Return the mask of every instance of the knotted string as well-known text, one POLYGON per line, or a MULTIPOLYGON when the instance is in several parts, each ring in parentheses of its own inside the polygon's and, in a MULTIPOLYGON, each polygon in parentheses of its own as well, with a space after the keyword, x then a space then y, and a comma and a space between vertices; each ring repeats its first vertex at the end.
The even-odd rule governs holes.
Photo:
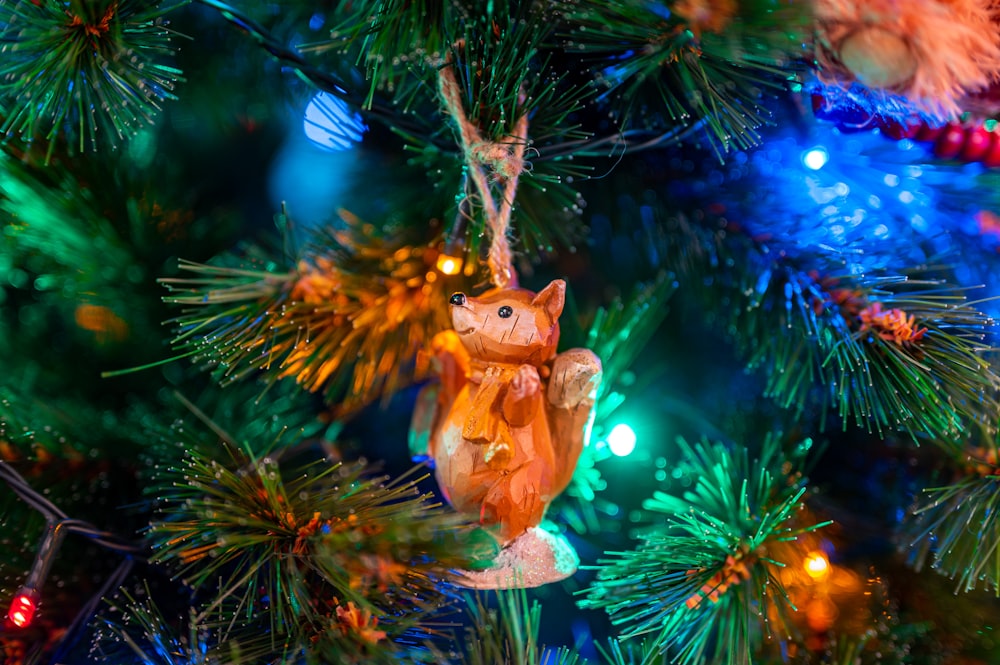
POLYGON ((486 217, 486 224, 489 234, 490 244, 487 260, 492 282, 497 288, 506 288, 513 279, 512 254, 508 236, 511 215, 519 177, 524 169, 524 155, 527 143, 528 115, 522 115, 516 122, 513 134, 501 142, 488 141, 483 138, 478 129, 465 115, 461 92, 455 77, 453 60, 449 54, 444 66, 439 69, 439 91, 447 111, 459 127, 462 147, 468 172, 478 192, 486 217), (498 176, 504 183, 502 197, 498 206, 493 196, 486 168, 498 176))

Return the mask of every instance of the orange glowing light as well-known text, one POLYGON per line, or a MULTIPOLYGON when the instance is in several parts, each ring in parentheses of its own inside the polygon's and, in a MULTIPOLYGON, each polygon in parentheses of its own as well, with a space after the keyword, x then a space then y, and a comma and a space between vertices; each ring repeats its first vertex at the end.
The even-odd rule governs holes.
POLYGON ((810 553, 806 558, 804 563, 804 567, 808 575, 814 579, 818 579, 824 577, 830 573, 830 565, 828 560, 822 552, 815 551, 810 553))
POLYGON ((129 333, 128 324, 110 309, 104 306, 85 304, 79 304, 75 310, 74 317, 77 324, 80 328, 96 333, 99 341, 105 343, 112 341, 121 341, 127 338, 129 333))
POLYGON ((444 254, 438 256, 436 263, 436 267, 438 271, 445 275, 451 276, 456 275, 460 272, 462 266, 462 262, 460 259, 444 254))
POLYGON ((21 593, 13 598, 7 618, 18 628, 23 628, 29 625, 33 619, 36 607, 34 598, 27 594, 21 593))

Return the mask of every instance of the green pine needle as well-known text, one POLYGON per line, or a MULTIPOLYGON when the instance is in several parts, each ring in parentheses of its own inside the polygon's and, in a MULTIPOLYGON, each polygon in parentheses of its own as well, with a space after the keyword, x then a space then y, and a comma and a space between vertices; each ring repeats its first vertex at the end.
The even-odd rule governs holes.
POLYGON ((943 665, 950 661, 947 655, 940 653, 940 645, 924 644, 919 642, 928 628, 914 625, 892 626, 887 627, 880 625, 861 634, 837 634, 829 637, 819 649, 798 648, 793 655, 773 656, 760 660, 761 665, 918 665, 943 665))
POLYGON ((155 561, 171 563, 185 582, 215 599, 200 608, 199 622, 230 601, 251 615, 266 615, 270 639, 297 642, 326 634, 333 627, 348 635, 352 632, 330 617, 350 606, 368 617, 353 634, 375 626, 389 636, 399 636, 410 630, 429 612, 445 602, 438 585, 450 569, 467 565, 489 541, 481 538, 454 513, 444 513, 416 488, 421 478, 404 477, 394 480, 367 477, 363 465, 347 466, 321 461, 293 471, 282 471, 275 456, 258 457, 227 445, 229 462, 221 462, 197 450, 196 440, 181 427, 174 433, 189 452, 182 466, 166 470, 156 491, 162 504, 162 518, 150 527, 155 561))
POLYGON ((728 663, 748 663, 765 634, 783 642, 794 630, 784 617, 791 603, 774 571, 785 564, 772 558, 782 549, 793 545, 797 535, 826 525, 793 526, 793 519, 805 491, 805 481, 798 469, 811 443, 807 440, 788 456, 782 454, 777 437, 766 438, 760 457, 751 464, 746 449, 733 450, 722 444, 699 443, 693 446, 679 440, 687 471, 695 487, 679 496, 658 492, 643 504, 646 511, 664 516, 664 524, 641 536, 642 541, 635 550, 608 553, 610 557, 599 562, 597 578, 580 604, 584 608, 605 608, 614 624, 625 626, 623 637, 647 635, 658 652, 669 652, 676 663, 695 665, 715 659, 728 663))
MULTIPOLYGON (((107 662, 132 662, 137 656, 144 665, 208 665, 220 662, 210 655, 212 640, 206 629, 191 618, 182 637, 173 621, 168 620, 153 600, 147 586, 144 600, 138 600, 126 591, 121 590, 126 602, 121 604, 112 601, 112 608, 122 615, 121 621, 102 616, 104 626, 98 629, 95 642, 95 654, 107 662)), ((243 661, 226 659, 232 665, 239 665, 243 661)))
MULTIPOLYGON (((929 564, 932 569, 956 581, 956 592, 970 592, 981 585, 1000 598, 1000 523, 997 512, 1000 508, 1000 476, 995 465, 979 462, 988 472, 984 474, 972 472, 952 484, 926 489, 922 498, 912 511, 912 516, 904 526, 904 532, 911 535, 907 543, 910 560, 918 570, 929 564)), ((974 467, 978 464, 970 456, 969 465, 974 467)))
POLYGON ((96 630, 93 653, 108 663, 133 662, 137 656, 144 665, 251 665, 263 663, 328 663, 368 665, 395 665, 412 649, 393 641, 382 639, 373 642, 344 630, 339 620, 333 620, 317 635, 301 642, 293 639, 274 640, 258 616, 248 616, 246 610, 231 602, 222 603, 210 617, 198 617, 195 608, 189 608, 185 619, 168 619, 154 601, 147 587, 143 600, 138 600, 125 590, 121 591, 127 603, 111 602, 115 617, 102 616, 103 625, 96 630))
POLYGON ((97 408, 93 403, 82 398, 64 397, 46 399, 38 387, 23 377, 11 375, 0 383, 0 460, 17 464, 19 469, 30 478, 42 478, 54 497, 69 496, 77 492, 93 491, 96 486, 106 485, 108 473, 107 462, 112 451, 117 462, 124 465, 142 458, 149 438, 145 433, 153 426, 148 411, 139 406, 116 413, 97 408))
POLYGON ((338 23, 331 31, 329 39, 304 46, 304 50, 318 52, 330 50, 341 52, 355 51, 357 60, 365 65, 371 86, 366 106, 370 106, 377 91, 392 93, 401 79, 409 75, 412 67, 420 65, 427 58, 440 58, 445 50, 445 26, 454 20, 455 4, 438 0, 365 0, 357 2, 340 3, 334 18, 338 23))
POLYGON ((787 650, 768 648, 758 661, 763 665, 942 665, 950 661, 950 657, 933 638, 932 622, 912 623, 902 618, 899 603, 891 598, 888 586, 882 578, 871 574, 863 591, 863 597, 846 604, 839 602, 839 615, 831 628, 822 633, 814 632, 806 642, 793 645, 787 650))
POLYGON ((767 393, 785 407, 801 409, 816 386, 826 386, 822 401, 833 406, 845 427, 850 420, 858 426, 881 433, 903 430, 916 439, 924 437, 945 438, 957 436, 970 422, 981 421, 991 407, 990 395, 999 380, 983 357, 982 333, 990 323, 986 316, 965 302, 961 291, 937 283, 888 279, 884 280, 844 277, 825 285, 798 271, 778 268, 764 277, 769 279, 751 306, 737 315, 735 325, 748 336, 744 349, 751 365, 768 367, 767 393), (859 319, 834 306, 832 290, 851 290, 867 308, 880 302, 884 311, 895 309, 913 317, 917 329, 925 329, 924 337, 909 344, 890 340, 859 324, 859 319), (749 339, 759 344, 752 349, 749 339))
MULTIPOLYGON (((461 234, 470 255, 477 256, 485 228, 485 218, 461 186, 465 157, 456 147, 455 118, 444 118, 436 111, 442 106, 439 99, 426 100, 426 90, 436 90, 439 67, 454 66, 465 118, 474 125, 484 141, 501 142, 512 136, 519 117, 529 116, 528 137, 528 147, 525 172, 520 179, 513 220, 514 235, 528 257, 546 256, 557 247, 572 247, 583 237, 580 219, 581 201, 571 184, 590 175, 590 166, 573 160, 573 153, 585 149, 589 136, 573 118, 595 94, 592 85, 568 84, 566 75, 550 66, 550 57, 542 50, 554 23, 548 2, 514 2, 491 0, 482 7, 456 18, 447 48, 448 66, 441 57, 409 80, 413 93, 398 92, 422 127, 407 130, 393 129, 408 142, 415 163, 421 164, 428 173, 449 174, 460 203, 468 198, 469 214, 460 216, 467 225, 461 234)), ((501 180, 494 188, 494 198, 498 201, 503 189, 501 180)))
POLYGON ((466 596, 466 612, 468 620, 463 636, 455 636, 454 640, 458 646, 457 652, 453 646, 447 655, 432 647, 436 664, 446 665, 577 665, 582 663, 579 654, 567 648, 549 649, 540 643, 541 607, 537 601, 529 602, 525 590, 501 590, 496 593, 496 606, 492 607, 482 595, 466 596))
POLYGON ((213 266, 182 262, 181 267, 197 277, 161 280, 174 294, 165 301, 184 306, 173 343, 182 356, 191 355, 213 367, 224 385, 261 374, 268 385, 284 378, 292 379, 311 392, 323 391, 340 415, 389 396, 418 378, 413 361, 435 334, 451 326, 446 303, 450 293, 471 287, 469 275, 445 276, 434 269, 438 250, 424 246, 410 246, 377 238, 375 228, 345 215, 347 229, 326 228, 319 231, 297 265, 283 267, 269 257, 256 257, 256 263, 266 269, 213 266))
POLYGON ((173 98, 172 89, 180 77, 180 71, 160 61, 173 56, 178 35, 167 27, 164 16, 179 4, 175 2, 162 3, 145 0, 73 0, 64 3, 53 0, 3 0, 0 4, 0 55, 0 95, 16 100, 11 113, 4 120, 0 130, 4 135, 50 140, 50 155, 58 135, 64 134, 79 152, 117 143, 153 120, 164 100, 173 98))
POLYGON ((456 70, 456 77, 463 94, 465 114, 468 120, 477 126, 484 139, 497 142, 509 136, 519 117, 527 114, 531 119, 531 135, 544 140, 550 133, 565 136, 568 116, 580 108, 583 92, 574 95, 566 93, 559 85, 561 77, 552 77, 540 50, 551 28, 545 3, 495 0, 488 3, 494 11, 474 14, 459 22, 450 37, 449 53, 456 70))
POLYGON ((669 249, 667 263, 702 300, 722 304, 714 315, 720 327, 729 332, 751 368, 759 368, 766 373, 766 394, 801 415, 812 402, 834 409, 845 428, 849 422, 881 434, 902 430, 915 439, 927 437, 944 440, 956 437, 964 428, 1000 408, 992 396, 1000 380, 984 358, 984 334, 992 321, 967 301, 962 290, 940 282, 897 276, 818 275, 814 270, 807 272, 784 257, 773 257, 746 236, 694 226, 681 219, 671 225, 678 238, 669 249), (885 312, 893 309, 913 318, 913 332, 925 330, 909 340, 887 339, 888 331, 864 326, 861 313, 874 313, 876 304, 885 312))
POLYGON ((703 28, 688 22, 672 2, 660 3, 649 0, 632 0, 611 3, 592 0, 567 0, 558 4, 567 26, 565 49, 601 60, 598 76, 621 116, 630 125, 638 122, 634 117, 641 112, 651 115, 645 120, 669 127, 704 124, 714 149, 722 156, 733 147, 744 148, 760 143, 758 129, 769 121, 769 114, 760 98, 764 90, 780 91, 803 65, 806 56, 803 47, 812 29, 806 6, 758 0, 732 2, 733 16, 725 17, 725 3, 717 3, 711 10, 719 24, 703 28))
MULTIPOLYGON (((513 233, 525 255, 532 258, 547 255, 557 247, 572 247, 584 237, 579 217, 581 202, 571 183, 590 175, 589 166, 573 160, 573 154, 586 148, 588 136, 572 118, 595 94, 592 84, 568 84, 566 74, 554 69, 544 48, 556 19, 548 2, 512 2, 508 0, 489 0, 461 5, 387 2, 350 5, 351 17, 334 30, 332 42, 308 46, 311 51, 345 47, 345 42, 362 51, 358 57, 369 63, 373 82, 406 113, 407 126, 394 122, 390 127, 408 143, 412 163, 438 178, 445 191, 456 191, 456 211, 466 205, 466 212, 446 217, 459 219, 462 228, 448 228, 450 235, 464 241, 466 256, 478 257, 486 220, 462 186, 465 157, 457 147, 454 118, 442 117, 437 81, 442 65, 454 67, 463 102, 462 113, 486 142, 509 140, 520 117, 529 116, 528 143, 527 164, 514 210, 513 233), (553 209, 561 219, 553 220, 553 209)), ((502 186, 496 186, 494 196, 501 197, 502 186)))
POLYGON ((602 645, 598 645, 598 649, 601 653, 605 662, 609 665, 668 665, 669 659, 667 654, 661 653, 655 641, 644 641, 639 644, 629 640, 611 639, 606 650, 602 645))

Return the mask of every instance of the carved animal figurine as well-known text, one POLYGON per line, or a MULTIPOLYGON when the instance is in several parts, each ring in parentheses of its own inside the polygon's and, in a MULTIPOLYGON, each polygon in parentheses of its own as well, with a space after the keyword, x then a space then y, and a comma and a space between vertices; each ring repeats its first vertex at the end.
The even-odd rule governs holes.
POLYGON ((590 429, 595 396, 601 377, 601 361, 588 349, 573 349, 556 355, 559 333, 558 319, 565 303, 565 282, 556 279, 537 294, 520 288, 497 289, 475 298, 456 292, 449 300, 453 329, 439 333, 432 341, 429 359, 440 378, 440 385, 427 387, 418 400, 411 443, 426 444, 426 450, 413 450, 433 460, 437 479, 449 502, 459 511, 478 515, 482 524, 490 528, 503 547, 491 570, 466 574, 463 584, 480 588, 535 586, 567 577, 576 571, 577 558, 566 540, 537 528, 552 500, 567 487, 590 429))

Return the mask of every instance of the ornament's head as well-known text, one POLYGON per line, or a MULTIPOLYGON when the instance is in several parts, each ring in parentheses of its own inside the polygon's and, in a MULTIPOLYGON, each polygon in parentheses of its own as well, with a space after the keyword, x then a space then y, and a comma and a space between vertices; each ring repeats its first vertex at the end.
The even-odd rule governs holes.
POLYGON ((565 281, 555 280, 537 294, 524 289, 514 288, 492 290, 478 297, 470 297, 463 293, 454 293, 449 300, 452 323, 464 346, 474 359, 489 362, 541 365, 555 355, 559 337, 558 318, 565 304, 565 281))

